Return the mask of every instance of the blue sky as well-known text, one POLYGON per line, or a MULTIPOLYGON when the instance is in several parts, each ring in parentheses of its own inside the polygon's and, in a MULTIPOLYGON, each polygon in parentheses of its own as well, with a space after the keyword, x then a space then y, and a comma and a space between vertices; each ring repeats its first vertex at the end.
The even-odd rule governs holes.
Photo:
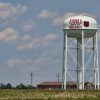
POLYGON ((62 62, 63 38, 62 25, 64 18, 70 16, 74 15, 81 14, 87 15, 95 17, 99 26, 100 20, 100 8, 99 3, 100 5, 100 0, 48 0, 0 0, 0 82, 8 83, 9 82, 15 85, 23 82, 25 84, 30 84, 30 78, 29 73, 33 72, 35 76, 34 77, 33 83, 36 84, 43 81, 57 81, 57 79, 56 74, 59 72, 61 76, 62 62))

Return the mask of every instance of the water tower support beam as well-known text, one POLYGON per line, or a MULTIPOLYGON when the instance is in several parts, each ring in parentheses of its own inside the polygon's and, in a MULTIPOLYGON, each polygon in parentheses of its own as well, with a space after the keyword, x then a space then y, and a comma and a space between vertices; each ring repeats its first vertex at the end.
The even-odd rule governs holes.
POLYGON ((94 80, 94 87, 96 91, 97 80, 97 76, 96 65, 96 35, 94 35, 93 38, 93 65, 94 71, 93 72, 94 76, 93 74, 94 78, 93 82, 94 80))
POLYGON ((97 88, 99 91, 99 72, 98 59, 98 42, 97 38, 98 40, 97 34, 96 32, 96 64, 97 72, 96 70, 97 74, 97 88))
POLYGON ((64 44, 63 57, 63 63, 62 76, 62 89, 65 90, 66 90, 66 79, 67 67, 67 32, 65 30, 64 35, 64 44))
POLYGON ((84 91, 84 31, 82 29, 82 88, 84 91))
POLYGON ((84 52, 85 48, 84 41, 84 32, 82 29, 82 34, 81 38, 77 38, 77 49, 76 47, 77 51, 77 81, 78 85, 77 83, 77 88, 81 90, 82 88, 84 91, 84 69, 85 71, 84 66, 84 52))

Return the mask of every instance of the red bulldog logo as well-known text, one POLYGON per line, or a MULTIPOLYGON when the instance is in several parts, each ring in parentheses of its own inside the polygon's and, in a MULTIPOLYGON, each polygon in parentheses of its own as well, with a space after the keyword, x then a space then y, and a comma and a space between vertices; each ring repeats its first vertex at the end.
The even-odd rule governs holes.
POLYGON ((85 27, 89 27, 89 21, 84 21, 84 25, 85 27))

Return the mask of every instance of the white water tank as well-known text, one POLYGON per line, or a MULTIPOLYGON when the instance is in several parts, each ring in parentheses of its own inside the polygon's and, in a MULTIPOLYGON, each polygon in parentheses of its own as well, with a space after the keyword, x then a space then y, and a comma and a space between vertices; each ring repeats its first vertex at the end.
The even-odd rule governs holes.
POLYGON ((96 33, 97 29, 97 23, 95 19, 91 17, 80 15, 79 16, 75 16, 65 19, 63 26, 64 33, 65 32, 67 32, 67 36, 71 38, 81 38, 82 34, 82 29, 84 32, 84 37, 87 38, 93 37, 96 33))

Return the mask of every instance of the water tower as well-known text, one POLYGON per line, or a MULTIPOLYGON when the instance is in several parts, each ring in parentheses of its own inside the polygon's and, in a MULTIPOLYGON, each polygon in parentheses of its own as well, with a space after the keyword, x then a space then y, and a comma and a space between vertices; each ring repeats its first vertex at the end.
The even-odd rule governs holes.
MULTIPOLYGON (((77 82, 77 88, 81 90, 82 89, 84 90, 85 77, 88 77, 86 76, 85 76, 85 72, 92 71, 93 73, 93 78, 95 89, 99 89, 99 74, 98 57, 98 53, 97 36, 97 23, 95 19, 88 16, 78 15, 79 16, 75 16, 65 19, 63 27, 64 37, 64 42, 63 59, 63 64, 62 81, 62 89, 66 90, 67 74, 68 71, 72 71, 69 69, 68 68, 68 50, 73 49, 75 49, 76 55, 77 64, 77 68, 74 70, 72 70, 76 72, 77 82), (93 66, 90 70, 86 70, 85 65, 86 65, 86 61, 85 58, 87 55, 85 53, 86 49, 91 49, 93 53, 92 59, 94 60, 91 62, 93 66), (77 44, 74 48, 74 44, 73 47, 70 47, 68 44, 68 39, 71 38, 72 38, 76 40, 76 44, 77 44), (88 41, 84 41, 87 39, 91 39, 90 38, 92 39, 92 46, 90 46, 86 47, 86 45, 88 41)), ((91 77, 90 75, 89 77, 91 77)))

